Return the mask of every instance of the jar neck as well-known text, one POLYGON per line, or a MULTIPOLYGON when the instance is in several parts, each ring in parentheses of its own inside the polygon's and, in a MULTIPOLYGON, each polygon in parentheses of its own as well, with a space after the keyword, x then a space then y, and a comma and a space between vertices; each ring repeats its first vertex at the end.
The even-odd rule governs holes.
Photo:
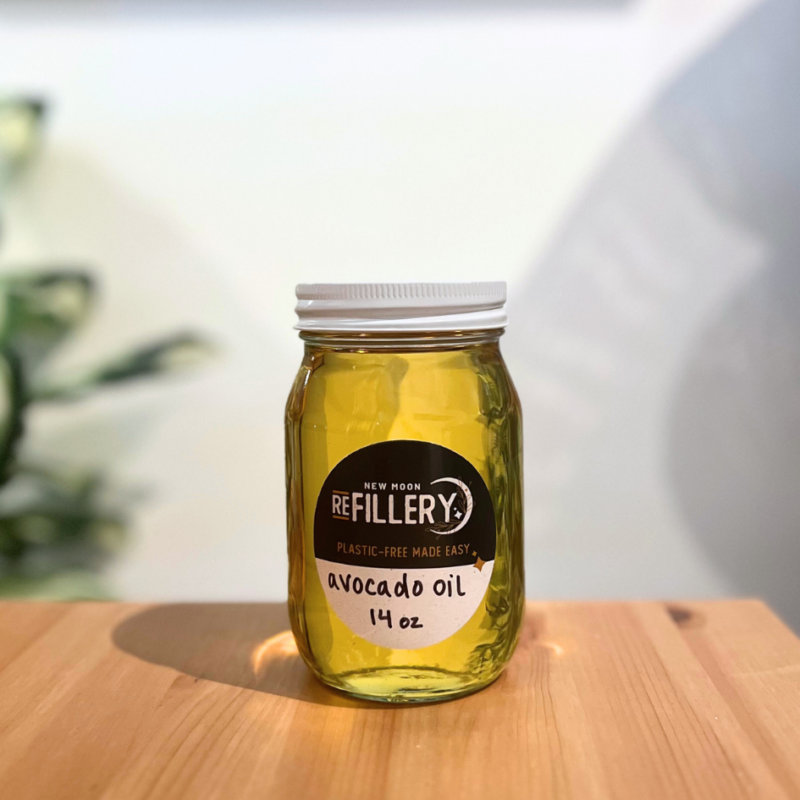
POLYGON ((342 352, 354 352, 391 351, 395 352, 460 350, 496 343, 504 332, 502 328, 484 330, 419 332, 333 332, 301 331, 300 336, 306 344, 306 349, 311 348, 342 352))

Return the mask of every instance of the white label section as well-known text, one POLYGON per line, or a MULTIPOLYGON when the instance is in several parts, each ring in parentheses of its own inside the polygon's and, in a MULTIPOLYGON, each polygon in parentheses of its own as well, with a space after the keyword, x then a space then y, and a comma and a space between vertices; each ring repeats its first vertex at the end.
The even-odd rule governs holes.
POLYGON ((480 569, 475 565, 426 569, 396 569, 355 566, 317 559, 318 572, 329 604, 345 625, 356 634, 374 644, 393 649, 419 649, 439 643, 456 633, 472 616, 483 601, 493 571, 494 561, 483 562, 480 569))

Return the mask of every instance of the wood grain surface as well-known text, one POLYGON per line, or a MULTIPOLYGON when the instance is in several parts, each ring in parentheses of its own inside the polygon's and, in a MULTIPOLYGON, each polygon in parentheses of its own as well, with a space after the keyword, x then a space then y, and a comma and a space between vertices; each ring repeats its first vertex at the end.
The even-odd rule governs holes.
POLYGON ((323 688, 308 674, 296 653, 283 606, 266 604, 199 604, 148 606, 117 604, 0 604, 0 797, 18 800, 165 798, 320 798, 417 800, 421 798, 637 798, 800 798, 800 641, 761 603, 753 600, 691 603, 530 603, 520 647, 503 677, 484 692, 449 703, 417 707, 388 707, 349 699, 323 688))

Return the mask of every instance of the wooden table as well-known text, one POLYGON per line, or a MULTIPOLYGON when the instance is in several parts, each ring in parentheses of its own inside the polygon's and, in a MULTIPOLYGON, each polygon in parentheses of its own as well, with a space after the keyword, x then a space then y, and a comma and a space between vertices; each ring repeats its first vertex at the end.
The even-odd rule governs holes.
POLYGON ((308 675, 294 648, 283 606, 266 604, 142 605, 110 604, 0 604, 0 796, 10 799, 246 798, 453 799, 588 798, 800 798, 800 641, 759 601, 690 603, 530 603, 521 644, 507 672, 489 690, 441 705, 401 708, 353 701, 323 688, 308 675))

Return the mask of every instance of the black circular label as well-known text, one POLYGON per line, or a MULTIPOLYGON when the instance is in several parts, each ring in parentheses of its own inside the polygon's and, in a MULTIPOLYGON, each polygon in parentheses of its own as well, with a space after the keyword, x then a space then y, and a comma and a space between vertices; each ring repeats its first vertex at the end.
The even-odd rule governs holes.
POLYGON ((466 459, 446 447, 422 441, 400 440, 371 444, 345 457, 329 474, 318 497, 314 521, 314 542, 317 570, 327 601, 342 621, 356 634, 375 644, 394 649, 417 649, 433 645, 453 635, 480 609, 493 573, 496 544, 495 519, 491 496, 479 473, 466 459))
POLYGON ((489 491, 476 469, 464 458, 446 447, 422 441, 396 440, 369 445, 345 457, 329 474, 318 497, 314 522, 314 545, 316 558, 336 563, 370 567, 405 569, 442 568, 493 561, 495 556, 496 532, 494 511, 489 491))

